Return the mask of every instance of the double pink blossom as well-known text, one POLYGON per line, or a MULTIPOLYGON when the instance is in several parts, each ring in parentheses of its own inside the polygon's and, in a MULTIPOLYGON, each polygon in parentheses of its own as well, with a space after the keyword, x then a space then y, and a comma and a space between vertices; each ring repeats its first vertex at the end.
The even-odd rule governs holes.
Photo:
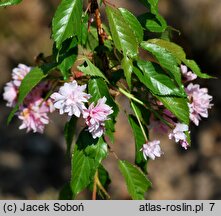
POLYGON ((21 120, 22 120, 22 123, 19 129, 24 129, 26 128, 28 133, 31 129, 34 133, 36 132, 43 133, 45 126, 45 125, 49 123, 49 118, 47 114, 50 110, 49 106, 48 106, 47 102, 42 99, 38 99, 40 100, 37 100, 32 103, 30 103, 28 107, 21 108, 20 110, 21 110, 17 117, 21 120))
POLYGON ((7 102, 6 106, 10 107, 14 107, 17 101, 18 89, 12 81, 9 82, 5 84, 7 85, 4 88, 3 99, 7 101, 7 102))
POLYGON ((188 70, 187 66, 181 64, 180 69, 181 69, 181 73, 182 73, 186 81, 191 81, 196 79, 197 77, 198 76, 191 71, 188 71, 188 70))
POLYGON ((60 111, 60 114, 67 113, 68 113, 69 116, 75 115, 76 117, 80 117, 81 114, 86 107, 85 107, 84 103, 87 102, 90 97, 90 95, 85 93, 84 91, 86 90, 86 85, 79 86, 76 81, 75 79, 73 82, 69 83, 65 83, 64 86, 60 87, 59 91, 52 94, 51 97, 53 99, 54 103, 54 107, 60 111))
MULTIPOLYGON (((54 111, 54 107, 51 98, 44 100, 43 96, 47 93, 50 88, 49 82, 41 82, 28 94, 24 100, 22 105, 20 105, 19 110, 17 114, 18 118, 23 122, 19 128, 20 129, 27 129, 27 132, 31 131, 43 133, 45 125, 49 123, 48 113, 54 111)), ((7 83, 4 89, 3 97, 7 102, 6 106, 13 107, 16 105, 20 86, 22 81, 26 75, 30 72, 31 68, 23 64, 19 64, 18 67, 13 69, 12 74, 12 81, 7 83)))
POLYGON ((13 69, 12 72, 13 83, 18 87, 20 86, 21 82, 27 74, 31 71, 31 67, 27 66, 23 64, 19 64, 18 67, 13 69))
POLYGON ((188 129, 188 125, 180 123, 176 123, 175 127, 171 133, 169 135, 169 139, 170 139, 174 138, 175 142, 180 143, 183 148, 186 149, 187 149, 189 145, 187 141, 187 137, 185 133, 187 132, 188 134, 189 127, 188 129))
POLYGON ((108 116, 113 113, 112 108, 106 104, 106 97, 99 99, 96 106, 95 106, 94 102, 90 104, 88 110, 85 105, 88 101, 91 96, 90 94, 85 93, 86 85, 81 86, 77 84, 76 80, 74 80, 70 83, 65 83, 64 86, 60 87, 59 91, 52 94, 51 98, 54 104, 54 107, 60 111, 60 114, 68 113, 69 117, 70 116, 74 115, 79 118, 82 113, 86 124, 88 126, 88 130, 92 135, 94 139, 103 135, 105 130, 105 121, 108 120, 108 116))
POLYGON ((21 84, 21 82, 26 75, 30 72, 31 68, 23 64, 19 64, 18 67, 14 68, 12 71, 12 81, 8 82, 4 88, 3 99, 7 101, 7 102, 6 106, 13 107, 14 107, 17 101, 18 91, 19 88, 21 84))
POLYGON ((152 140, 154 141, 146 142, 147 143, 143 144, 143 147, 139 150, 143 152, 143 157, 144 155, 145 160, 147 160, 147 157, 152 158, 150 159, 155 160, 156 157, 159 157, 164 153, 161 151, 160 142, 159 140, 152 140))
POLYGON ((89 131, 92 135, 94 139, 103 135, 104 131, 105 121, 108 120, 108 116, 113 113, 113 111, 111 107, 106 104, 106 97, 102 97, 104 98, 99 99, 96 106, 95 107, 94 102, 90 104, 89 108, 84 110, 83 114, 83 118, 85 118, 85 121, 89 131))
POLYGON ((208 116, 208 108, 209 110, 212 106, 211 102, 213 98, 213 97, 208 94, 208 89, 206 88, 199 88, 201 87, 197 84, 195 84, 195 85, 191 83, 187 86, 186 91, 187 95, 190 102, 189 103, 190 115, 190 119, 198 126, 201 119, 201 117, 207 118, 208 116))

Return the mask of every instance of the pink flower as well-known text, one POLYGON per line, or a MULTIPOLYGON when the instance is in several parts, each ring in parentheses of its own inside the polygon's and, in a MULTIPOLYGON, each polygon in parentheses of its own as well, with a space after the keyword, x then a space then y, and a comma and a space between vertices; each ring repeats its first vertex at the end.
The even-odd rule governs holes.
MULTIPOLYGON (((50 82, 41 82, 27 95, 19 109, 18 118, 23 121, 19 129, 27 128, 27 132, 31 131, 43 133, 45 125, 49 123, 48 113, 54 111, 54 107, 51 99, 43 99, 44 95, 49 91, 50 87, 50 82)), ((23 64, 19 64, 18 67, 13 69, 12 76, 13 80, 7 83, 4 90, 3 98, 8 102, 7 106, 13 107, 16 103, 20 85, 25 76, 30 72, 31 68, 23 64)))
POLYGON ((21 82, 26 75, 26 74, 30 72, 31 68, 23 64, 19 64, 18 67, 13 69, 12 72, 12 81, 8 82, 4 88, 3 98, 7 101, 7 102, 6 106, 13 107, 15 106, 17 99, 18 91, 19 85, 20 87, 21 82))
POLYGON ((43 99, 40 99, 30 104, 29 105, 29 106, 24 108, 20 108, 21 111, 18 116, 19 119, 22 120, 22 124, 20 125, 19 129, 24 129, 26 128, 28 133, 31 129, 34 133, 36 132, 43 133, 45 126, 45 125, 49 123, 49 119, 47 113, 48 111, 49 113, 49 108, 47 104, 43 99))
POLYGON ((102 97, 104 98, 99 99, 96 106, 94 106, 94 103, 91 104, 88 109, 85 109, 83 113, 83 118, 87 119, 86 120, 86 124, 88 127, 89 132, 91 133, 94 139, 103 135, 104 131, 105 121, 108 120, 108 115, 112 114, 113 112, 112 108, 106 104, 105 105, 106 99, 106 97, 102 97))
POLYGON ((30 72, 31 68, 32 67, 29 67, 23 64, 19 64, 17 68, 14 68, 12 72, 12 76, 14 84, 18 87, 21 85, 21 82, 28 73, 30 72))
POLYGON ((212 106, 211 102, 213 97, 208 94, 208 89, 206 88, 199 88, 201 87, 197 84, 195 84, 195 85, 191 83, 187 86, 186 91, 190 102, 189 104, 190 114, 190 118, 198 127, 199 123, 199 120, 201 120, 201 117, 207 118, 208 116, 208 108, 209 110, 212 106))
POLYGON ((140 150, 141 151, 143 152, 143 157, 144 155, 145 160, 147 160, 147 157, 152 158, 150 159, 155 160, 155 157, 159 157, 164 153, 161 150, 160 145, 160 141, 158 140, 154 140, 150 142, 146 142, 140 150))
POLYGON ((188 125, 180 123, 176 123, 176 125, 172 132, 168 135, 170 140, 171 139, 174 138, 176 143, 178 143, 179 142, 183 148, 187 149, 187 148, 189 145, 186 139, 187 139, 187 137, 185 133, 186 132, 189 130, 188 127, 188 125))
POLYGON ((184 65, 181 64, 180 69, 181 69, 181 73, 182 73, 186 80, 187 81, 191 81, 196 79, 197 77, 198 76, 191 71, 188 71, 188 68, 184 65))
POLYGON ((78 85, 76 81, 74 80, 73 82, 69 83, 65 83, 64 86, 60 87, 59 91, 52 94, 51 97, 54 101, 54 106, 55 108, 60 110, 60 114, 67 113, 68 113, 69 116, 75 115, 76 117, 80 117, 80 115, 86 107, 85 107, 84 103, 87 102, 90 97, 90 95, 85 93, 86 85, 81 85, 83 86, 78 85))
POLYGON ((7 102, 6 106, 10 107, 14 107, 16 103, 17 99, 18 90, 14 83, 11 81, 9 82, 8 82, 4 88, 3 99, 7 101, 7 102))

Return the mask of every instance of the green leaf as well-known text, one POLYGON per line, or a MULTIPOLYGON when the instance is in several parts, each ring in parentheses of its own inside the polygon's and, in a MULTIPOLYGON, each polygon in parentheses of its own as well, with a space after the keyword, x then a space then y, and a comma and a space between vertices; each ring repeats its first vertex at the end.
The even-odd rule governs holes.
POLYGON ((192 72, 194 72, 198 77, 206 79, 213 78, 215 77, 209 75, 205 73, 202 73, 199 67, 195 61, 194 60, 184 59, 183 62, 186 66, 192 70, 192 72))
POLYGON ((83 14, 82 19, 81 33, 79 37, 79 40, 81 45, 85 45, 88 37, 88 25, 89 15, 87 14, 83 14))
POLYGON ((131 82, 131 78, 133 70, 133 63, 131 59, 129 59, 126 55, 122 60, 121 65, 124 71, 124 75, 126 79, 128 85, 131 90, 132 85, 131 82))
POLYGON ((56 11, 55 15, 52 21, 52 33, 53 31, 52 37, 56 43, 56 47, 59 49, 61 46, 62 42, 69 38, 74 36, 75 35, 79 36, 81 34, 81 30, 82 22, 81 23, 82 13, 83 7, 82 0, 62 0, 56 11))
MULTIPOLYGON (((131 106, 133 109, 134 111, 134 108, 139 118, 143 124, 147 126, 148 124, 149 126, 150 111, 140 104, 133 102, 131 102, 131 106)), ((139 96, 137 94, 133 95, 139 99, 139 96)), ((146 131, 146 134, 148 138, 148 131, 146 131)), ((148 103, 147 101, 143 100, 144 103, 148 103)))
POLYGON ((157 12, 158 12, 158 1, 160 0, 148 0, 148 1, 151 6, 152 11, 157 12))
POLYGON ((114 126, 116 122, 116 118, 119 111, 119 109, 117 105, 113 99, 110 94, 107 86, 105 82, 102 78, 93 78, 95 79, 90 79, 88 83, 88 91, 92 96, 93 97, 89 100, 96 103, 99 99, 105 96, 107 99, 107 100, 106 104, 110 106, 113 110, 114 112, 109 116, 111 120, 107 120, 105 123, 106 134, 110 137, 110 138, 113 143, 114 138, 113 134, 115 130, 114 127, 114 126))
POLYGON ((138 60, 137 63, 141 71, 137 70, 134 70, 140 81, 141 82, 154 94, 164 96, 173 96, 186 97, 186 95, 183 89, 179 89, 169 77, 165 74, 163 74, 164 72, 157 64, 150 62, 138 60))
POLYGON ((148 51, 159 61, 160 65, 170 73, 176 81, 180 87, 183 87, 181 80, 181 74, 180 69, 178 66, 178 64, 176 58, 169 52, 164 48, 155 44, 153 44, 146 42, 142 42, 141 45, 142 48, 148 51))
POLYGON ((140 23, 137 19, 131 12, 124 8, 119 8, 120 11, 125 20, 133 32, 136 37, 137 42, 139 43, 144 40, 143 39, 144 34, 143 32, 143 28, 140 23))
POLYGON ((143 14, 139 16, 139 20, 143 23, 143 26, 145 26, 147 30, 151 31, 152 32, 160 33, 165 31, 167 27, 167 24, 164 18, 159 14, 158 7, 158 0, 148 0, 150 1, 144 0, 140 0, 148 9, 149 7, 150 12, 148 13, 143 14))
POLYGON ((142 200, 144 199, 144 195, 145 193, 151 185, 150 181, 147 178, 142 172, 140 169, 126 161, 120 161, 119 159, 119 167, 121 172, 125 179, 128 191, 132 198, 132 199, 137 200, 142 200))
POLYGON ((73 54, 65 58, 62 62, 58 67, 60 70, 64 78, 64 80, 67 80, 69 77, 70 73, 69 69, 70 70, 77 58, 77 54, 75 54, 77 49, 75 49, 75 52, 71 53, 73 54))
POLYGON ((103 78, 106 82, 109 82, 102 72, 101 73, 100 69, 95 66, 89 59, 85 57, 85 60, 87 64, 87 66, 84 66, 84 63, 82 66, 78 66, 78 69, 84 73, 85 75, 89 75, 93 77, 99 77, 103 78))
POLYGON ((134 137, 135 141, 135 164, 143 170, 143 172, 146 172, 146 166, 147 162, 144 158, 142 152, 140 150, 142 147, 146 142, 146 141, 143 134, 139 124, 137 120, 133 115, 129 115, 128 119, 133 132, 134 137))
POLYGON ((41 80, 47 76, 47 75, 43 73, 43 72, 40 68, 36 67, 35 67, 26 75, 22 81, 20 86, 19 89, 18 101, 16 106, 13 109, 9 115, 7 122, 8 125, 11 121, 14 115, 17 111, 19 107, 22 103, 25 98, 28 94, 41 80))
POLYGON ((74 195, 75 196, 89 185, 93 179, 94 175, 96 171, 100 165, 101 161, 107 156, 107 145, 104 141, 102 137, 98 139, 94 139, 91 135, 88 130, 83 129, 79 136, 75 146, 74 151, 72 158, 72 164, 71 185, 72 191, 74 195))
POLYGON ((155 18, 151 20, 147 20, 146 25, 147 29, 148 29, 153 32, 164 32, 167 27, 167 24, 164 18, 159 14, 158 7, 158 0, 150 0, 148 1, 150 4, 150 11, 154 16, 155 14, 155 18))
POLYGON ((102 137, 101 137, 97 140, 99 141, 95 144, 93 144, 89 146, 85 149, 85 153, 88 157, 93 158, 95 162, 95 166, 98 167, 98 166, 101 162, 101 161, 107 157, 108 150, 107 145, 106 141, 105 143, 102 137))
POLYGON ((57 67, 61 72, 64 78, 64 80, 67 80, 71 74, 70 70, 77 58, 78 53, 77 40, 76 38, 75 38, 68 39, 62 43, 62 46, 60 50, 56 50, 56 53, 58 61, 57 63, 58 65, 57 67))
POLYGON ((99 46, 98 38, 97 34, 97 30, 96 27, 92 26, 90 26, 90 31, 88 33, 88 37, 86 43, 86 48, 92 51, 94 51, 94 49, 98 46, 99 46))
POLYGON ((182 122, 188 125, 189 123, 189 109, 187 103, 187 99, 185 98, 167 97, 162 97, 154 95, 158 98, 156 99, 160 100, 163 103, 165 107, 169 110, 182 122))
POLYGON ((71 147, 74 137, 76 129, 77 118, 74 116, 72 116, 70 120, 65 124, 64 133, 65 138, 67 147, 67 154, 69 157, 70 153, 71 147))
POLYGON ((83 151, 85 156, 89 157, 90 158, 94 160, 93 168, 95 172, 96 170, 103 159, 107 157, 107 155, 108 151, 106 142, 104 141, 102 137, 94 139, 91 134, 88 130, 84 129, 80 134, 76 143, 76 145, 79 151, 83 151))
POLYGON ((149 43, 155 44, 159 46, 164 48, 176 57, 178 61, 177 60, 178 64, 181 64, 182 59, 185 59, 186 57, 186 55, 182 47, 181 47, 176 44, 175 43, 160 39, 153 39, 146 41, 149 43))
POLYGON ((176 44, 172 42, 160 39, 152 39, 147 41, 150 43, 155 44, 166 49, 169 52, 177 59, 178 64, 181 64, 182 62, 194 72, 198 77, 203 78, 211 78, 213 77, 206 74, 201 72, 200 68, 198 66, 195 61, 187 59, 186 57, 186 53, 184 52, 183 48, 176 44))
POLYGON ((142 19, 145 19, 145 25, 146 29, 152 32, 160 33, 165 31, 167 27, 167 24, 163 17, 159 16, 161 15, 156 15, 149 13, 147 13, 143 15, 142 19))
POLYGON ((88 186, 91 180, 92 169, 93 165, 93 159, 92 159, 88 157, 81 151, 77 150, 77 148, 75 148, 74 153, 72 157, 72 164, 71 183, 71 188, 74 196, 75 196, 84 189, 88 186))
POLYGON ((133 32, 124 18, 119 10, 119 9, 114 8, 107 6, 106 8, 106 12, 110 28, 113 40, 115 45, 118 50, 123 52, 123 54, 132 57, 136 57, 138 52, 138 44, 135 36, 133 32))
POLYGON ((2 7, 14 5, 18 4, 23 0, 0 0, 0 7, 2 7))
POLYGON ((139 0, 140 2, 148 8, 152 8, 153 11, 158 11, 158 0, 139 0))
POLYGON ((41 80, 47 76, 48 75, 45 75, 41 69, 37 67, 35 67, 25 76, 21 83, 21 85, 19 89, 19 92, 18 103, 22 103, 25 98, 28 94, 41 80))

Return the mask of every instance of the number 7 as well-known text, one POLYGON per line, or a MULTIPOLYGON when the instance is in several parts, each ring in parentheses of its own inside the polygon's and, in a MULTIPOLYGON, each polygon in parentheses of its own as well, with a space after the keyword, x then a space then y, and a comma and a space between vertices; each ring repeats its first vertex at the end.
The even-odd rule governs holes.
POLYGON ((216 203, 208 203, 211 205, 210 210, 211 211, 212 211, 215 204, 216 203))

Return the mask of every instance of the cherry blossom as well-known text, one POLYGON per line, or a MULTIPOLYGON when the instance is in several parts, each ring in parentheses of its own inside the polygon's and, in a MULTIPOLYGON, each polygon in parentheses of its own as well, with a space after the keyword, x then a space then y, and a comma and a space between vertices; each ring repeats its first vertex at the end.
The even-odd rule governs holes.
MULTIPOLYGON (((45 81, 40 83, 34 88, 31 91, 26 97, 23 102, 20 106, 17 115, 20 120, 22 120, 22 123, 19 129, 27 129, 27 132, 31 131, 43 133, 45 125, 49 123, 48 113, 53 112, 55 108, 54 109, 53 103, 51 98, 44 100, 43 97, 50 89, 50 83, 47 81, 45 81)), ((30 72, 31 68, 23 64, 19 64, 18 67, 13 69, 12 74, 12 81, 8 82, 4 88, 3 98, 7 101, 6 105, 13 108, 16 104, 20 86, 22 81, 26 75, 30 72)))
POLYGON ((26 128, 28 133, 31 129, 34 133, 36 132, 43 133, 45 126, 45 125, 49 123, 49 119, 47 113, 50 112, 50 109, 46 102, 42 99, 40 99, 32 103, 30 103, 28 107, 21 107, 20 110, 20 114, 19 112, 18 117, 21 121, 22 119, 22 123, 19 128, 20 129, 24 129, 26 128))
POLYGON ((188 129, 188 125, 180 123, 176 123, 175 127, 172 132, 168 135, 170 140, 171 139, 174 138, 174 139, 176 143, 180 143, 183 148, 187 149, 187 148, 189 145, 187 141, 187 137, 185 133, 186 132, 188 132, 189 128, 188 129))
POLYGON ((60 87, 59 91, 52 94, 51 97, 54 101, 54 107, 60 111, 60 114, 67 113, 68 113, 69 116, 75 115, 76 117, 80 117, 81 114, 86 107, 85 107, 84 103, 88 101, 88 100, 91 96, 90 95, 85 93, 86 85, 83 85, 81 86, 77 84, 76 80, 75 80, 70 83, 65 83, 64 86, 60 87))
POLYGON ((143 144, 143 147, 139 150, 143 152, 143 157, 144 155, 145 160, 147 160, 147 157, 152 158, 150 159, 155 160, 155 157, 159 157, 164 153, 161 150, 160 145, 160 141, 158 140, 152 140, 154 141, 146 142, 147 143, 143 144))
POLYGON ((90 104, 89 108, 84 110, 83 114, 83 118, 87 119, 86 120, 86 124, 88 127, 89 132, 92 134, 93 138, 101 137, 103 135, 104 131, 105 121, 108 120, 108 116, 113 113, 113 111, 111 107, 106 104, 106 97, 102 97, 104 98, 99 99, 96 106, 95 107, 94 102, 90 104))
POLYGON ((29 67, 23 64, 19 64, 18 67, 13 69, 12 72, 12 76, 14 84, 18 87, 21 85, 21 82, 28 73, 30 72, 31 68, 32 67, 29 67))
POLYGON ((7 101, 7 102, 6 106, 10 107, 14 107, 17 101, 18 89, 21 84, 21 82, 26 75, 30 72, 31 68, 23 64, 19 64, 18 67, 13 69, 12 72, 12 81, 8 82, 4 88, 3 98, 7 101))
POLYGON ((16 103, 17 99, 18 90, 14 83, 11 81, 5 84, 7 85, 4 88, 3 99, 7 101, 7 102, 6 106, 10 107, 14 107, 16 103))
POLYGON ((199 88, 201 87, 197 84, 195 84, 195 85, 191 83, 187 86, 186 91, 190 102, 189 104, 190 114, 190 118, 194 123, 194 124, 198 126, 201 119, 201 117, 207 118, 208 116, 208 109, 209 109, 213 106, 210 102, 212 101, 213 97, 208 94, 208 89, 206 88, 199 88))
POLYGON ((188 71, 188 70, 187 66, 181 64, 181 67, 180 68, 183 75, 186 80, 187 81, 191 81, 196 79, 197 77, 198 76, 191 71, 188 71))

